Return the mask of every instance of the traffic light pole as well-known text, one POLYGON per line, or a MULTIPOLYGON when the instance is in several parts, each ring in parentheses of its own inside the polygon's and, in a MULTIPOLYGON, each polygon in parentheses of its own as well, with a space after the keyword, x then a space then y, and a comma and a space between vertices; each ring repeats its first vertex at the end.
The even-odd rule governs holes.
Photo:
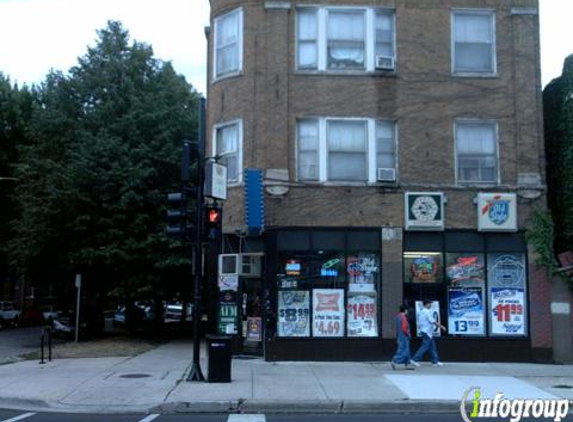
POLYGON ((198 163, 198 185, 196 191, 196 233, 195 246, 195 276, 194 295, 193 318, 193 363, 186 381, 205 381, 200 364, 200 334, 199 336, 201 313, 201 291, 203 270, 202 265, 202 242, 203 220, 204 167, 205 129, 206 122, 205 115, 206 111, 205 104, 205 98, 200 97, 199 102, 199 117, 197 147, 198 163))

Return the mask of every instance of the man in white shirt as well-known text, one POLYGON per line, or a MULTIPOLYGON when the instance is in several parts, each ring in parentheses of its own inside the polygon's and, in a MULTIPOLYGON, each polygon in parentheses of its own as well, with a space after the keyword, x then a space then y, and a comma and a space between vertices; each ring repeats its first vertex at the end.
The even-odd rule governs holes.
POLYGON ((441 325, 434 319, 431 311, 432 301, 428 300, 423 300, 423 308, 419 320, 419 329, 422 339, 422 344, 412 359, 410 364, 420 367, 419 361, 422 359, 426 352, 430 352, 429 353, 433 366, 444 366, 439 360, 436 344, 433 336, 434 328, 438 327, 444 331, 446 330, 445 326, 441 325))

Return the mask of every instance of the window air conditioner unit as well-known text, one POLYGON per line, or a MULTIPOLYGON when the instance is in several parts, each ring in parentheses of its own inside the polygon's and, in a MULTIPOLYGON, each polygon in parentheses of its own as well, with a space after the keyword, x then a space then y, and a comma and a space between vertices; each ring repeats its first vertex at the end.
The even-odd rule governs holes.
POLYGON ((395 182, 396 180, 396 170, 393 168, 377 168, 377 181, 388 182, 395 182))
POLYGON ((376 69, 393 70, 394 68, 394 59, 393 57, 383 56, 376 56, 376 69))
POLYGON ((236 275, 244 277, 261 277, 261 254, 220 254, 218 264, 218 272, 220 276, 231 275, 236 275))

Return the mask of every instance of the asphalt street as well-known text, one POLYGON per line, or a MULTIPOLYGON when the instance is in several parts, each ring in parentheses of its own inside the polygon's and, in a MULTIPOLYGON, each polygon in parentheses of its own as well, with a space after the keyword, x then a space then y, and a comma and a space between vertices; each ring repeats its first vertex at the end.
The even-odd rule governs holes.
POLYGON ((27 328, 8 328, 0 330, 0 364, 9 362, 19 355, 35 351, 39 349, 41 331, 42 327, 31 327, 27 328))
MULTIPOLYGON (((163 415, 153 414, 145 415, 141 414, 123 415, 94 415, 55 413, 40 413, 6 410, 0 410, 0 422, 123 422, 260 422, 460 422, 463 418, 458 414, 425 414, 375 415, 358 414, 350 415, 339 414, 325 415, 273 415, 251 414, 212 415, 196 414, 173 414, 163 415)), ((479 418, 479 421, 487 422, 494 421, 506 421, 510 419, 501 419, 479 418)), ((531 422, 535 419, 524 418, 520 421, 531 422)))

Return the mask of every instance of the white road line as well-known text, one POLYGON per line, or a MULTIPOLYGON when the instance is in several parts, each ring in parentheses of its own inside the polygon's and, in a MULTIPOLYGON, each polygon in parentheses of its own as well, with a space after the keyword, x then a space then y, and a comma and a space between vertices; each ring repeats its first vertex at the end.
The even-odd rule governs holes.
POLYGON ((227 422, 266 422, 266 418, 264 414, 230 414, 227 422))
POLYGON ((1 421, 0 422, 14 422, 22 420, 30 417, 35 415, 37 413, 26 413, 12 418, 1 421))
POLYGON ((161 415, 159 414, 151 414, 137 422, 150 422, 154 420, 155 419, 161 415))

